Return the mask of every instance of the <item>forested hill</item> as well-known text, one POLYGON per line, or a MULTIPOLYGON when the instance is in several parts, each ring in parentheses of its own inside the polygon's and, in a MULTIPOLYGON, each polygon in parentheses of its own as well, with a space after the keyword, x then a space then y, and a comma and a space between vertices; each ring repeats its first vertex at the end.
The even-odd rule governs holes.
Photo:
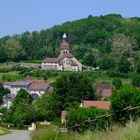
POLYGON ((134 55, 134 51, 138 51, 140 48, 140 18, 135 17, 133 18, 124 18, 118 14, 111 14, 109 15, 101 16, 97 17, 89 16, 83 19, 65 23, 61 25, 57 25, 49 29, 43 30, 39 32, 36 31, 32 32, 25 32, 19 35, 10 36, 6 36, 0 39, 0 62, 9 61, 32 60, 41 60, 47 57, 54 57, 58 55, 59 51, 59 47, 63 33, 67 33, 71 46, 71 50, 76 57, 83 63, 89 65, 97 65, 91 60, 96 59, 96 64, 101 57, 112 57, 118 55, 125 55, 130 56, 134 55))

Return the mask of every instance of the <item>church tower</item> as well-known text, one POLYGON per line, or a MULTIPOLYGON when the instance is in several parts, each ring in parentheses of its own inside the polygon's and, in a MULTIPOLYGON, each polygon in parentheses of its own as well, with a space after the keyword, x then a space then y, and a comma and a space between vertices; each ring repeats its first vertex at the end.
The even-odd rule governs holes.
POLYGON ((60 53, 61 55, 69 53, 69 45, 67 41, 67 35, 64 33, 62 41, 60 48, 60 53))

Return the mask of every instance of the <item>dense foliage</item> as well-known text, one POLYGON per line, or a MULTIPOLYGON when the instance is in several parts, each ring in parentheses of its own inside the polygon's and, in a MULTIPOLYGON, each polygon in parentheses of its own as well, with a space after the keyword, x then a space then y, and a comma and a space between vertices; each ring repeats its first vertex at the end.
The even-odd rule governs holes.
POLYGON ((106 125, 108 125, 108 127, 111 122, 111 118, 108 118, 104 117, 97 120, 98 119, 94 119, 98 116, 101 116, 106 114, 107 112, 104 110, 93 108, 77 108, 75 109, 74 109, 70 111, 69 112, 67 118, 67 122, 68 128, 74 131, 77 131, 82 132, 86 130, 96 131, 94 130, 99 129, 106 129, 106 125))
POLYGON ((113 115, 113 120, 117 122, 122 122, 120 123, 124 124, 130 120, 130 119, 134 119, 134 120, 140 116, 140 110, 139 108, 135 110, 129 111, 131 110, 125 109, 127 110, 122 110, 128 107, 133 107, 131 108, 135 107, 140 106, 140 90, 132 86, 125 86, 119 89, 120 90, 115 91, 111 98, 112 105, 111 107, 113 115))
POLYGON ((122 86, 122 82, 120 78, 114 78, 112 82, 112 83, 116 89, 118 89, 122 86))
POLYGON ((57 120, 60 116, 61 112, 60 107, 60 101, 59 101, 57 96, 55 92, 51 92, 47 94, 45 94, 41 97, 37 99, 37 100, 33 102, 33 106, 37 113, 37 120, 40 121, 45 121, 43 120, 52 121, 57 120))
POLYGON ((3 96, 9 93, 10 91, 9 90, 4 88, 2 84, 0 82, 0 104, 4 103, 3 102, 3 96))
POLYGON ((11 110, 6 110, 8 111, 4 113, 4 116, 3 121, 6 122, 13 123, 15 127, 19 128, 23 128, 25 124, 26 125, 29 125, 36 120, 36 113, 32 106, 32 104, 31 104, 33 100, 30 94, 25 90, 21 89, 18 94, 15 98, 13 102, 13 106, 9 109, 11 110))
POLYGON ((79 105, 81 102, 81 100, 87 100, 85 99, 91 100, 96 99, 95 93, 93 87, 93 81, 88 77, 81 73, 68 73, 63 75, 59 78, 57 80, 55 84, 56 94, 58 97, 59 102, 60 100, 61 106, 61 110, 73 107, 79 105))

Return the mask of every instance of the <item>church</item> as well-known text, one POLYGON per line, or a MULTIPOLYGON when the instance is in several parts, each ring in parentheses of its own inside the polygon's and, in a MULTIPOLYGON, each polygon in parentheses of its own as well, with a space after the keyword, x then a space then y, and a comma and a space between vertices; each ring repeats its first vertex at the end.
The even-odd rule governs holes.
POLYGON ((47 70, 51 70, 66 71, 82 71, 82 65, 70 52, 69 45, 67 41, 67 37, 65 33, 63 36, 62 42, 60 46, 60 56, 59 54, 58 58, 45 58, 47 59, 43 60, 42 65, 42 69, 47 70))

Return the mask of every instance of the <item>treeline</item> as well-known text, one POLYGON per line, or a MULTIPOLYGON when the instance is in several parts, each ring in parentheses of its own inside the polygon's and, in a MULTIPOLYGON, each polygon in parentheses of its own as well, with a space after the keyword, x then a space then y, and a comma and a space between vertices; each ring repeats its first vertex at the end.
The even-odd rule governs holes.
POLYGON ((140 18, 134 17, 136 18, 124 18, 118 14, 111 14, 103 16, 96 17, 92 17, 91 15, 87 18, 70 22, 67 22, 61 25, 57 25, 49 29, 43 30, 39 32, 36 31, 32 32, 25 32, 19 35, 7 36, 0 39, 0 62, 9 61, 32 60, 41 60, 46 57, 54 57, 58 55, 59 51, 59 46, 61 42, 62 36, 65 31, 68 35, 69 41, 71 45, 71 49, 74 55, 83 63, 90 66, 96 66, 99 62, 103 55, 105 58, 107 53, 108 54, 107 58, 111 58, 115 59, 120 57, 123 54, 129 56, 134 56, 134 51, 139 50, 140 48, 140 18))

